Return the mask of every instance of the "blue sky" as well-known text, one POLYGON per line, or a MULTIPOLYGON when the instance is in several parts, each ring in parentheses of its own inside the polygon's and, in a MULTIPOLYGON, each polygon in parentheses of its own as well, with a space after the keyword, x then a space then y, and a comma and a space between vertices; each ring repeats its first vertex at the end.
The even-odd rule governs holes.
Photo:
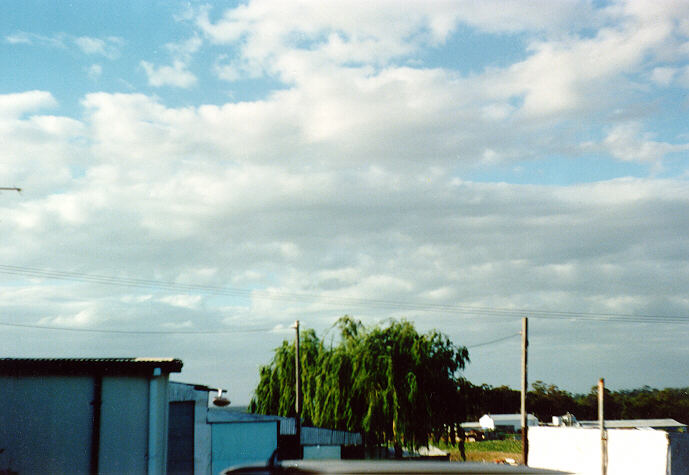
MULTIPOLYGON (((176 356, 186 362, 181 380, 226 387, 237 403, 248 403, 261 364, 267 363, 295 319, 323 334, 345 312, 370 324, 408 317, 423 331, 436 328, 468 347, 518 332, 522 316, 532 314, 532 376, 574 391, 587 391, 602 376, 612 388, 686 386, 689 265, 688 173, 689 6, 683 1, 436 1, 302 1, 282 2, 77 2, 9 1, 0 22, 0 185, 22 187, 23 193, 1 192, 0 217, 5 229, 0 241, 1 342, 8 356, 176 356)), ((518 337, 495 345, 476 346, 465 374, 475 383, 518 385, 518 337)))

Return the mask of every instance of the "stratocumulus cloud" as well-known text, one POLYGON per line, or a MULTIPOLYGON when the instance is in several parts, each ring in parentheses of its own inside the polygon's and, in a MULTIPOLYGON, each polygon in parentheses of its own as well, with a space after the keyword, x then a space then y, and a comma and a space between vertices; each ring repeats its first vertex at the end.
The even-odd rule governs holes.
MULTIPOLYGON (((685 324, 675 322, 688 314, 689 234, 685 108, 689 8, 682 2, 512 2, 407 2, 402 10, 390 2, 249 2, 227 9, 172 4, 147 15, 125 9, 120 13, 165 34, 146 36, 120 25, 104 36, 73 19, 45 32, 38 23, 19 25, 2 46, 13 53, 0 59, 8 64, 19 54, 33 60, 15 71, 23 83, 8 82, 0 99, 0 185, 23 187, 22 195, 3 191, 0 212, 4 230, 0 243, 3 323, 52 328, 8 327, 1 338, 8 355, 48 356, 170 354, 185 360, 184 380, 230 388, 233 401, 247 402, 260 364, 266 363, 295 318, 323 333, 345 312, 370 323, 408 317, 422 330, 438 328, 460 344, 472 345, 516 332, 519 318, 533 310, 533 377, 585 392, 602 375, 615 387, 684 385, 685 324), (30 69, 40 48, 65 55, 35 71, 30 69), (107 58, 107 65, 93 64, 93 57, 107 58)), ((517 385, 517 340, 476 349, 466 373, 474 382, 517 385)))

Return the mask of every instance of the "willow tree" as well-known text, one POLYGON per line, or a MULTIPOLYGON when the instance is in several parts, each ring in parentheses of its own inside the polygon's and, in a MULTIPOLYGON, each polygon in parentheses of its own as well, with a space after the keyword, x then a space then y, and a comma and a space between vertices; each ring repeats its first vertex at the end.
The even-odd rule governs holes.
MULTIPOLYGON (((303 332, 300 342, 301 386, 303 390, 303 405, 302 416, 306 424, 365 433, 369 442, 414 448, 427 444, 430 437, 448 433, 447 429, 462 421, 464 409, 459 393, 460 373, 470 359, 465 347, 455 345, 449 338, 436 331, 419 334, 411 323, 405 320, 388 322, 387 326, 367 328, 359 322, 345 315, 337 323, 340 333, 337 343, 326 344, 312 330, 303 332)), ((260 380, 250 405, 250 412, 293 416, 295 396, 294 344, 286 341, 276 349, 272 362, 260 369, 260 380)))

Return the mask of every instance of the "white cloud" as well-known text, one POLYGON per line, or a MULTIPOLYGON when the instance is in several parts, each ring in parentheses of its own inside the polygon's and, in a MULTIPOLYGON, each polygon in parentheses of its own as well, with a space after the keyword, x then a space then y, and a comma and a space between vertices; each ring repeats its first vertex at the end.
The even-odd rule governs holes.
POLYGON ((197 295, 171 295, 164 297, 160 298, 159 301, 173 306, 191 309, 198 307, 201 301, 201 296, 197 295))
POLYGON ((615 84, 621 94, 628 85, 624 75, 631 69, 639 67, 650 52, 662 45, 671 33, 669 25, 662 24, 632 25, 623 30, 603 29, 592 39, 570 38, 562 41, 533 43, 532 54, 522 62, 510 66, 507 70, 488 75, 487 79, 497 94, 523 95, 522 111, 529 115, 545 115, 566 113, 594 108, 600 109, 615 102, 615 97, 606 97, 605 92, 615 84))
POLYGON ((651 134, 643 133, 640 123, 626 123, 614 127, 607 135, 603 143, 611 155, 621 160, 628 161, 653 162, 661 163, 666 154, 689 150, 689 144, 673 144, 652 140, 651 134))
POLYGON ((83 37, 79 37, 75 39, 75 42, 82 51, 87 54, 105 54, 105 42, 102 40, 97 38, 83 37))
POLYGON ((189 88, 196 84, 197 80, 196 76, 187 69, 187 65, 181 61, 175 60, 171 66, 157 66, 145 61, 141 61, 140 64, 146 73, 149 84, 156 87, 169 86, 184 88, 189 88))
POLYGON ((5 40, 10 44, 17 44, 34 45, 47 46, 55 48, 66 48, 67 36, 63 33, 61 33, 50 36, 20 31, 5 37, 5 40))
MULTIPOLYGON (((222 55, 216 59, 213 69, 218 78, 231 82, 241 79, 245 70, 242 66, 232 62, 228 62, 226 55, 222 55)), ((258 74, 254 76, 258 77, 258 74)))
POLYGON ((34 90, 26 92, 10 94, 4 94, 0 95, 0 117, 16 117, 28 112, 44 108, 51 108, 56 106, 57 102, 50 92, 34 90))
POLYGON ((90 79, 95 81, 99 79, 102 75, 102 66, 98 64, 94 64, 87 68, 87 74, 90 79))
MULTIPOLYGON (((339 314, 350 313, 370 321, 390 316, 411 317, 418 323, 457 332, 460 343, 469 343, 459 323, 470 317, 398 305, 394 302, 426 302, 433 305, 513 306, 602 312, 618 310, 624 301, 626 313, 671 313, 688 310, 681 300, 686 276, 680 256, 686 254, 688 188, 682 180, 623 180, 576 186, 525 186, 458 181, 448 168, 378 155, 355 156, 340 160, 340 133, 297 134, 312 115, 286 114, 304 97, 293 91, 264 101, 193 108, 170 108, 147 96, 103 93, 87 95, 81 133, 89 133, 78 152, 60 157, 61 164, 88 153, 84 176, 60 193, 47 189, 45 196, 28 195, 20 205, 2 205, 0 219, 9 226, 0 255, 5 262, 50 262, 55 269, 90 269, 90 273, 181 283, 201 282, 221 288, 236 287, 249 291, 203 296, 158 288, 135 289, 74 283, 35 304, 40 310, 54 306, 49 320, 29 314, 24 321, 85 326, 97 324, 60 302, 89 300, 100 303, 94 315, 105 316, 115 328, 141 329, 208 328, 243 326, 276 329, 275 339, 265 338, 246 351, 245 360, 260 363, 289 331, 289 321, 299 318, 312 327, 326 328, 339 314)), ((414 97, 445 76, 392 70, 362 81, 363 102, 375 99, 374 92, 392 88, 391 97, 404 98, 411 111, 414 97)), ((200 362, 197 345, 193 341, 175 346, 176 354, 200 362)), ((400 118, 388 125, 409 134, 415 121, 400 118)), ((391 154, 402 158, 410 144, 390 141, 391 154)), ((479 136, 482 151, 498 145, 492 133, 479 136)), ((417 120, 433 122, 434 115, 417 106, 417 120)), ((431 113, 444 102, 426 91, 431 113)), ((333 125, 362 134, 367 125, 333 125)), ((652 142, 637 127, 629 137, 652 142)), ((236 345, 253 339, 228 335, 236 345)), ((389 104, 384 95, 374 112, 389 104)), ((152 352, 160 343, 137 347, 152 352)), ((30 158, 29 163, 47 165, 44 159, 30 158)), ((474 314, 473 323, 491 318, 474 314)), ((419 148, 408 157, 425 157, 419 148)), ((384 137, 376 131, 370 141, 384 137)), ((18 299, 3 299, 9 306, 18 299)))
MULTIPOLYGON (((689 194, 685 175, 672 179, 619 177, 633 167, 615 168, 615 179, 580 185, 519 185, 508 183, 512 170, 521 170, 519 180, 535 182, 541 165, 553 175, 574 171, 591 180, 576 160, 596 155, 608 169, 625 160, 662 167, 663 157, 688 149, 682 138, 654 123, 665 111, 658 90, 673 98, 684 79, 682 11, 620 2, 601 8, 589 2, 512 2, 442 2, 395 3, 251 2, 225 12, 211 22, 210 13, 197 17, 200 33, 185 32, 184 40, 163 43, 172 64, 139 63, 151 86, 207 87, 191 67, 204 55, 220 77, 232 81, 266 74, 285 82, 273 91, 256 90, 252 100, 238 87, 232 102, 200 105, 176 89, 174 107, 166 96, 96 92, 83 95, 81 117, 66 117, 49 91, 0 95, 0 183, 22 185, 23 195, 2 194, 0 262, 115 277, 122 282, 58 280, 2 274, 2 311, 20 322, 80 326, 107 324, 133 330, 243 328, 276 330, 255 335, 204 336, 203 344, 189 336, 114 336, 107 346, 102 336, 55 336, 44 348, 56 355, 70 346, 84 352, 176 353, 185 359, 185 379, 211 375, 219 361, 239 361, 250 368, 222 368, 249 393, 255 365, 266 362, 295 319, 324 332, 344 312, 374 323, 388 317, 410 317, 421 329, 440 327, 460 343, 485 342, 487 333, 510 327, 516 320, 474 311, 469 307, 686 315, 689 194), (426 67, 426 58, 455 53, 442 45, 459 28, 530 45, 516 59, 462 73, 449 61, 426 67), (471 180, 485 175, 487 184, 471 180)), ((602 345, 608 335, 627 342, 639 328, 586 327, 602 345)), ((539 319, 542 338, 557 337, 559 320, 539 319)), ((102 54, 105 44, 85 36, 80 45, 92 54, 102 54)), ((500 367, 504 354, 475 363, 500 367)), ((558 374, 557 368, 540 367, 543 380, 558 374)), ((563 343, 575 354, 590 356, 571 341, 563 343)), ((575 336, 591 341, 579 320, 575 336)), ((10 337, 7 352, 22 350, 10 337)), ((579 368, 578 386, 591 368, 579 368)), ((74 37, 64 36, 63 43, 74 46, 74 37)))
POLYGON ((193 36, 184 41, 175 43, 169 43, 165 45, 166 49, 176 58, 187 62, 196 52, 198 52, 202 45, 202 39, 198 36, 193 36))
POLYGON ((651 80, 655 83, 661 86, 666 86, 670 85, 677 74, 677 69, 668 67, 657 67, 652 70, 651 76, 651 80))
POLYGON ((15 34, 9 35, 5 37, 5 41, 11 44, 31 44, 31 40, 30 36, 25 33, 21 32, 15 34))
POLYGON ((75 36, 64 33, 59 33, 52 35, 45 35, 27 32, 18 32, 5 37, 5 41, 11 44, 20 44, 40 46, 47 46, 53 48, 66 49, 75 47, 84 54, 91 55, 98 55, 103 56, 109 59, 116 59, 120 54, 120 49, 125 42, 121 38, 113 36, 104 38, 100 38, 85 36, 75 36))
POLYGON ((92 308, 86 308, 72 315, 60 315, 52 317, 46 317, 39 320, 37 324, 39 325, 50 326, 52 325, 69 328, 82 328, 93 327, 96 323, 101 323, 105 320, 92 308))

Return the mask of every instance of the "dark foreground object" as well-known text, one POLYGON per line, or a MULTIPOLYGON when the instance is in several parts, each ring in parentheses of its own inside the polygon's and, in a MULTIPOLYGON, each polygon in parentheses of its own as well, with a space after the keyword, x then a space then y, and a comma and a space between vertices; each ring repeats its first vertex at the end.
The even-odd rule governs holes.
POLYGON ((267 475, 276 474, 429 474, 441 473, 454 474, 500 474, 505 473, 528 474, 563 474, 563 472, 519 466, 513 466, 494 464, 443 462, 406 461, 314 461, 294 460, 296 461, 283 461, 271 466, 256 466, 234 467, 225 470, 222 474, 263 474, 267 475))

